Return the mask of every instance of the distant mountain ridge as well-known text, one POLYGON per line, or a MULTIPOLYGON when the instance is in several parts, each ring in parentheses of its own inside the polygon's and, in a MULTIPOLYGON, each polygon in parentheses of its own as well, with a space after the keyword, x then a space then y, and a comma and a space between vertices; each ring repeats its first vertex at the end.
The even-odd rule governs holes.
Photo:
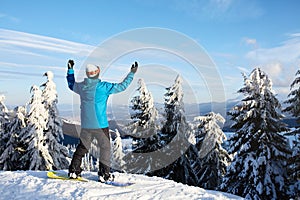
MULTIPOLYGON (((233 100, 235 101, 219 102, 204 103, 196 104, 185 104, 185 111, 186 117, 188 121, 193 121, 194 117, 201 115, 202 116, 212 111, 212 110, 216 113, 220 113, 226 120, 226 121, 223 127, 223 131, 228 132, 233 132, 234 130, 230 128, 232 124, 227 113, 230 110, 240 101, 233 100)), ((79 117, 74 117, 74 113, 79 115, 79 110, 72 111, 73 108, 79 109, 79 105, 74 106, 68 104, 59 105, 59 110, 61 115, 64 119, 63 131, 65 135, 75 138, 79 136, 80 126, 79 117), (75 120, 69 120, 71 119, 77 119, 75 120)), ((109 129, 113 130, 118 129, 121 135, 126 134, 122 130, 122 125, 127 124, 130 120, 129 107, 122 105, 116 105, 114 108, 108 107, 109 129), (121 121, 123 123, 117 123, 121 121)), ((298 124, 296 119, 292 117, 287 115, 287 117, 283 119, 283 122, 287 124, 289 128, 295 127, 299 127, 300 125, 298 124)), ((164 110, 164 103, 156 103, 155 105, 160 114, 163 114, 164 110)))

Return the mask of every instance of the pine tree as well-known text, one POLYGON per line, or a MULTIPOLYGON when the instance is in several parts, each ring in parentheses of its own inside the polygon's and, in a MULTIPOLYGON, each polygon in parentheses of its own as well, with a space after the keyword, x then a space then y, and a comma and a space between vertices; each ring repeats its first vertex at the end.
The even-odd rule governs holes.
POLYGON ((236 106, 228 113, 234 122, 232 128, 236 129, 236 134, 230 139, 232 145, 228 152, 235 155, 231 165, 228 168, 222 184, 220 188, 224 191, 238 195, 250 199, 285 199, 287 192, 286 188, 287 184, 286 162, 289 157, 291 152, 287 140, 279 132, 286 130, 285 125, 281 122, 282 116, 278 111, 280 104, 276 98, 272 90, 272 82, 264 72, 259 68, 255 68, 248 78, 244 74, 244 86, 238 92, 245 96, 241 103, 236 106))
POLYGON ((23 128, 20 135, 20 139, 23 143, 23 147, 24 153, 20 159, 20 165, 21 169, 26 170, 52 170, 53 164, 54 166, 53 160, 48 150, 48 144, 44 136, 44 130, 46 129, 48 117, 48 113, 45 109, 44 104, 42 104, 42 91, 35 85, 31 87, 32 96, 29 103, 28 122, 27 127, 23 128))
POLYGON ((43 89, 42 93, 43 103, 47 112, 48 112, 48 117, 47 121, 46 128, 44 132, 45 139, 48 146, 48 150, 53 160, 54 164, 53 169, 67 169, 69 165, 69 161, 65 158, 68 157, 68 152, 65 146, 60 143, 64 138, 62 128, 62 121, 59 115, 57 105, 58 101, 58 97, 56 89, 56 85, 53 80, 54 75, 50 70, 43 75, 47 77, 47 82, 42 85, 43 89))
POLYGON ((161 148, 163 153, 169 157, 167 160, 165 156, 162 159, 157 161, 158 162, 166 164, 172 160, 175 160, 167 166, 153 172, 149 174, 162 177, 176 181, 192 185, 196 185, 196 176, 192 167, 193 159, 190 159, 191 156, 196 154, 195 148, 191 148, 191 144, 195 144, 195 138, 192 132, 190 127, 185 118, 184 113, 183 93, 182 86, 182 79, 178 76, 177 76, 173 85, 169 89, 168 87, 165 96, 165 112, 166 122, 163 127, 159 139, 161 148))
POLYGON ((81 168, 85 171, 90 171, 89 155, 89 154, 90 153, 86 153, 82 159, 81 168))
POLYGON ((112 148, 111 167, 116 170, 123 172, 126 171, 124 157, 125 156, 123 152, 122 144, 122 140, 119 132, 117 128, 116 130, 115 128, 114 137, 111 143, 112 148))
POLYGON ((95 171, 95 168, 93 156, 91 156, 89 152, 87 153, 86 153, 82 159, 82 161, 81 168, 85 171, 95 171))
POLYGON ((5 130, 5 126, 6 126, 9 120, 8 111, 8 110, 4 103, 5 97, 4 95, 0 95, 0 130, 4 131, 5 130))
MULTIPOLYGON (((7 134, 7 125, 9 122, 8 110, 4 103, 5 97, 4 95, 0 95, 0 156, 3 153, 5 145, 9 139, 9 134, 7 134)), ((0 169, 2 168, 0 163, 0 169)))
POLYGON ((14 109, 15 114, 8 126, 8 134, 10 137, 8 141, 5 145, 5 149, 1 156, 0 157, 0 165, 3 166, 2 170, 17 170, 18 168, 18 162, 22 152, 22 149, 19 148, 20 141, 19 138, 21 130, 26 127, 25 118, 26 112, 25 107, 21 106, 19 106, 14 109))
POLYGON ((131 109, 132 111, 131 118, 133 121, 128 127, 129 130, 131 135, 134 135, 136 147, 133 148, 136 149, 144 145, 145 139, 155 135, 158 128, 155 123, 156 119, 157 119, 158 113, 154 105, 154 100, 151 93, 147 88, 145 83, 144 83, 143 79, 139 79, 138 82, 138 95, 133 97, 131 101, 131 109))
POLYGON ((162 133, 164 134, 166 133, 171 141, 174 136, 175 136, 179 134, 184 135, 183 137, 185 137, 191 144, 195 144, 195 137, 190 128, 186 120, 184 113, 185 113, 184 108, 183 98, 182 81, 181 77, 178 75, 175 80, 175 82, 172 87, 168 88, 167 87, 167 91, 165 95, 165 112, 166 122, 163 127, 162 129, 162 133))
POLYGON ((96 138, 95 137, 92 141, 91 146, 89 150, 89 155, 90 153, 93 157, 98 158, 100 155, 99 151, 100 153, 100 151, 98 142, 96 138))
POLYGON ((220 114, 216 114, 212 112, 204 116, 195 117, 194 121, 197 123, 196 128, 196 147, 199 152, 200 162, 201 163, 198 167, 199 169, 197 173, 198 181, 197 185, 203 188, 208 189, 216 189, 222 183, 222 179, 226 172, 226 169, 230 162, 231 158, 225 149, 221 146, 224 140, 226 140, 226 136, 220 127, 221 124, 224 124, 225 120, 220 114))
MULTIPOLYGON (((289 175, 291 182, 292 186, 291 187, 291 192, 292 198, 297 197, 295 196, 300 196, 300 127, 298 127, 293 130, 287 133, 289 134, 286 135, 294 135, 296 139, 294 142, 293 147, 293 152, 291 157, 289 160, 289 175)), ((297 118, 297 123, 300 124, 300 70, 298 70, 295 76, 296 76, 295 80, 292 83, 290 87, 291 92, 289 93, 288 98, 284 103, 289 104, 283 111, 286 112, 291 113, 293 117, 297 118)))
POLYGON ((152 158, 148 159, 147 155, 152 149, 153 144, 157 142, 157 132, 159 128, 156 123, 158 112, 154 105, 154 101, 153 97, 151 93, 147 88, 145 83, 144 83, 143 79, 138 79, 138 88, 137 90, 138 94, 132 98, 131 103, 131 117, 133 121, 128 125, 127 130, 128 134, 133 138, 133 152, 128 153, 123 160, 126 160, 126 164, 124 167, 131 171, 131 172, 144 174, 150 171, 152 163, 151 164, 152 158), (137 163, 141 163, 138 166, 137 163))

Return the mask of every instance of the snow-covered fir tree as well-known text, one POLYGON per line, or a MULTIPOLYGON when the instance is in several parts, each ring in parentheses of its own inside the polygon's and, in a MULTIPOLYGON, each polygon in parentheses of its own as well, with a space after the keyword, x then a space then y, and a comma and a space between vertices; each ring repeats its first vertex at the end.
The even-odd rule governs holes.
POLYGON ((112 169, 123 172, 126 171, 124 157, 125 156, 123 152, 122 141, 120 134, 118 130, 119 129, 115 129, 114 135, 111 134, 112 138, 111 146, 112 152, 111 161, 111 165, 112 169))
POLYGON ((155 123, 156 119, 157 119, 158 113, 154 105, 154 100, 151 93, 147 88, 145 83, 143 79, 139 79, 138 82, 138 90, 137 88, 138 95, 133 97, 131 101, 131 108, 132 112, 131 114, 131 118, 133 121, 129 124, 128 128, 130 132, 130 135, 134 135, 136 147, 133 148, 135 149, 141 147, 144 143, 144 138, 148 138, 156 134, 156 132, 158 128, 155 123))
POLYGON ((9 122, 8 110, 4 102, 5 98, 5 96, 4 95, 0 95, 0 130, 4 131, 5 129, 6 124, 7 126, 8 120, 9 122))
MULTIPOLYGON (((167 159, 172 159, 175 161, 167 166, 148 174, 162 177, 176 181, 192 185, 196 185, 197 181, 197 178, 194 172, 192 165, 195 159, 190 159, 191 156, 197 154, 194 148, 190 148, 191 144, 195 144, 195 137, 189 125, 186 120, 185 116, 183 99, 182 80, 180 76, 177 76, 173 85, 169 89, 168 87, 165 96, 165 113, 166 121, 159 136, 159 145, 161 148, 162 152, 170 157, 167 159)), ((166 160, 159 160, 156 162, 166 163, 166 160)), ((160 159, 166 159, 165 157, 160 159)))
POLYGON ((197 185, 203 188, 208 189, 216 189, 222 183, 222 179, 226 172, 227 167, 231 161, 231 158, 225 149, 222 148, 223 141, 227 139, 226 136, 219 126, 224 124, 225 120, 220 114, 216 114, 212 112, 204 116, 195 117, 194 119, 196 135, 196 147, 199 152, 200 162, 197 173, 198 181, 197 185))
MULTIPOLYGON (((288 133, 287 135, 291 135, 295 136, 295 140, 293 146, 293 152, 291 157, 289 161, 289 175, 291 182, 291 192, 292 198, 296 197, 296 196, 300 197, 300 128, 298 125, 298 127, 288 133)), ((288 96, 288 98, 284 103, 288 104, 288 106, 282 111, 289 113, 294 117, 297 118, 297 123, 300 124, 300 70, 298 70, 295 75, 296 77, 294 81, 292 83, 290 87, 291 91, 288 96)))
POLYGON ((81 168, 85 171, 95 171, 95 166, 93 156, 90 155, 90 153, 86 153, 82 159, 82 161, 81 168))
POLYGON ((137 92, 138 90, 138 95, 133 97, 131 101, 132 105, 131 108, 133 111, 131 117, 134 121, 134 126, 132 128, 133 133, 141 132, 138 130, 141 128, 147 129, 148 128, 152 128, 151 125, 153 125, 157 117, 158 113, 154 105, 154 100, 151 93, 147 88, 145 83, 143 79, 139 79, 138 82, 138 87, 137 92))
MULTIPOLYGON (((9 139, 9 134, 7 134, 7 125, 9 122, 8 110, 4 103, 5 97, 4 95, 0 95, 0 156, 3 152, 5 147, 5 145, 9 139)), ((0 165, 0 170, 1 168, 1 163, 0 165)))
POLYGON ((11 121, 8 126, 8 131, 9 139, 5 145, 5 148, 3 152, 0 156, 0 165, 2 170, 17 170, 19 166, 19 159, 22 153, 22 151, 19 147, 20 142, 19 138, 21 130, 26 127, 25 119, 26 111, 24 106, 19 106, 14 109, 14 116, 13 116, 11 121))
POLYGON ((46 127, 44 131, 45 140, 48 146, 48 150, 53 160, 53 169, 67 169, 69 165, 69 161, 65 158, 68 157, 68 150, 61 143, 64 138, 62 128, 62 121, 59 115, 57 105, 58 101, 58 97, 56 89, 56 85, 53 80, 54 76, 52 72, 48 71, 43 75, 47 77, 46 83, 42 84, 43 89, 42 92, 42 103, 44 104, 45 108, 48 113, 48 117, 46 127))
POLYGON ((23 128, 20 134, 20 139, 23 143, 21 148, 24 153, 20 159, 20 165, 21 169, 28 170, 52 170, 54 165, 53 160, 48 150, 48 144, 46 139, 44 136, 44 131, 47 127, 48 113, 42 103, 43 99, 42 98, 42 93, 40 89, 35 85, 31 87, 32 96, 29 103, 28 122, 27 127, 23 128))
POLYGON ((154 105, 154 101, 153 97, 151 93, 147 88, 145 83, 144 83, 143 79, 139 79, 138 82, 137 95, 132 98, 131 103, 131 115, 132 121, 126 128, 129 135, 133 138, 133 142, 132 146, 134 151, 129 153, 125 156, 124 160, 126 160, 126 166, 131 172, 144 174, 151 170, 151 159, 147 159, 144 154, 153 150, 152 147, 154 143, 157 144, 157 134, 159 127, 156 122, 158 114, 158 112, 154 105), (141 165, 137 165, 138 162, 141 165))
POLYGON ((247 199, 286 199, 287 195, 287 160, 290 156, 291 151, 288 143, 285 137, 280 134, 280 132, 286 130, 285 125, 281 122, 282 116, 278 111, 280 104, 278 100, 275 96, 272 90, 272 83, 265 72, 259 68, 255 68, 251 73, 248 79, 244 74, 244 86, 238 92, 245 96, 241 103, 237 105, 228 113, 233 121, 232 128, 236 129, 236 133, 231 139, 231 146, 228 152, 235 155, 231 164, 228 168, 220 188, 221 190, 241 196, 247 199))
POLYGON ((185 115, 183 99, 182 80, 180 76, 178 75, 175 80, 175 83, 169 88, 167 88, 167 91, 165 95, 165 110, 166 122, 161 131, 173 135, 183 134, 188 141, 192 144, 195 144, 195 136, 192 132, 186 120, 185 115))
POLYGON ((100 150, 98 142, 96 138, 95 137, 92 141, 91 146, 89 150, 89 154, 93 156, 94 158, 98 158, 100 155, 100 150))

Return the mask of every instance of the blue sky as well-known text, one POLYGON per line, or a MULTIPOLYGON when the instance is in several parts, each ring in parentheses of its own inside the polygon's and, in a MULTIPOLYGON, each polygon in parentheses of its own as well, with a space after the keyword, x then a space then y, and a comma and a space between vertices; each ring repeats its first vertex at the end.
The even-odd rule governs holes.
MULTIPOLYGON (((103 80, 117 82, 122 79, 129 69, 131 62, 138 60, 141 66, 136 78, 128 92, 132 96, 138 78, 150 78, 160 74, 169 75, 161 78, 161 83, 150 84, 150 89, 161 92, 165 86, 171 85, 177 73, 183 74, 188 86, 191 90, 187 92, 185 100, 193 102, 189 96, 190 91, 196 96, 196 102, 218 101, 237 98, 236 92, 243 84, 241 72, 249 74, 254 67, 259 66, 268 73, 273 82, 274 90, 283 100, 289 92, 289 87, 300 64, 300 2, 296 0, 277 1, 265 0, 165 0, 161 1, 157 0, 99 1, 94 0, 86 1, 81 0, 69 1, 0 0, 0 92, 6 96, 6 104, 13 105, 22 105, 28 102, 30 95, 30 88, 33 84, 40 85, 46 81, 42 74, 49 70, 54 71, 60 104, 70 104, 74 101, 72 93, 68 90, 65 79, 66 63, 69 58, 74 59, 78 70, 83 66, 89 56, 97 46, 110 39, 125 32, 150 27, 160 28, 174 31, 187 37, 200 45, 215 64, 224 88, 224 96, 216 99, 211 99, 212 93, 219 93, 213 89, 207 89, 207 81, 205 77, 195 77, 191 68, 181 59, 168 54, 165 60, 164 53, 157 51, 145 51, 126 55, 112 63, 109 69, 102 65, 103 80)), ((116 43, 114 48, 104 53, 108 54, 119 48, 126 48, 125 43, 116 43)), ((127 38, 129 42, 137 42, 131 38, 127 38)), ((160 94, 156 94, 157 100, 160 94)))

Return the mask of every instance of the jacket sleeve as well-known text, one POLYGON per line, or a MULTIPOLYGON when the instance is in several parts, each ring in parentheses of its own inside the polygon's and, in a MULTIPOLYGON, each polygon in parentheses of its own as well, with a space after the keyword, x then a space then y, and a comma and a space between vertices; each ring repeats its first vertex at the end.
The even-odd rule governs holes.
POLYGON ((76 85, 77 85, 75 81, 74 72, 74 70, 72 69, 68 69, 67 73, 67 77, 66 77, 67 79, 68 87, 73 91, 76 93, 78 93, 76 85))
POLYGON ((132 82, 134 75, 133 71, 132 73, 131 71, 124 79, 122 82, 118 83, 111 83, 108 88, 108 94, 112 94, 121 92, 125 90, 130 84, 132 82))

